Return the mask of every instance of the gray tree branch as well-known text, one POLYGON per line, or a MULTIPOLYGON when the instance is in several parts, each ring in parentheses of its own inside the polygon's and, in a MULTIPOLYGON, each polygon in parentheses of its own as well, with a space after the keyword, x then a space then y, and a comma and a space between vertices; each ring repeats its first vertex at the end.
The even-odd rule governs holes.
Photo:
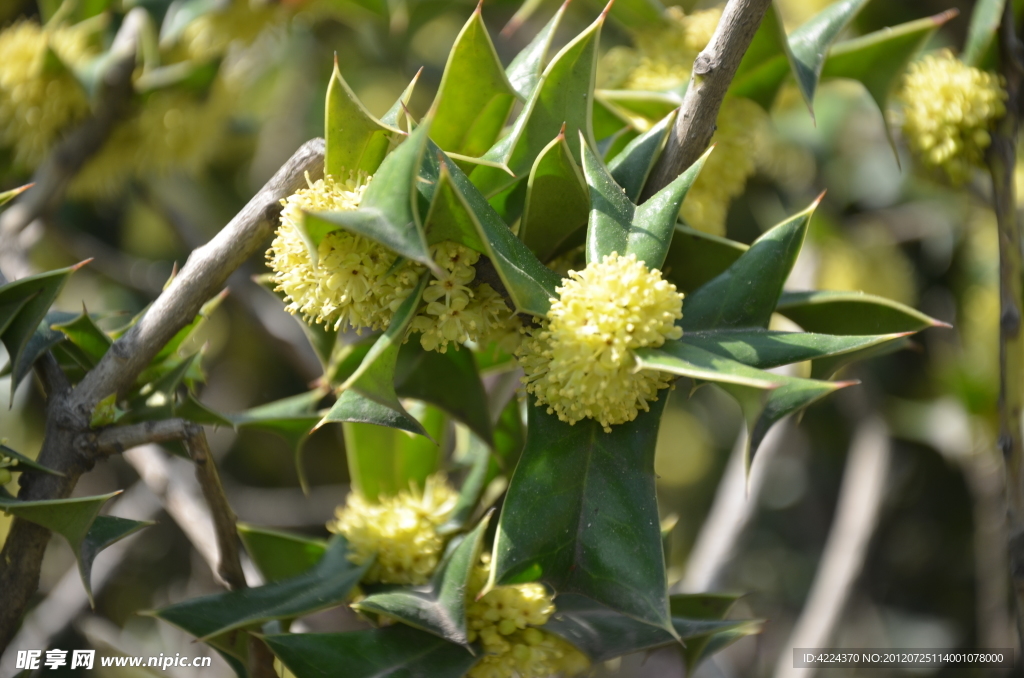
POLYGON ((641 196, 641 200, 646 200, 667 185, 700 157, 707 148, 714 132, 719 109, 739 65, 772 0, 729 0, 709 44, 698 56, 694 64, 690 82, 665 149, 655 166, 641 196))

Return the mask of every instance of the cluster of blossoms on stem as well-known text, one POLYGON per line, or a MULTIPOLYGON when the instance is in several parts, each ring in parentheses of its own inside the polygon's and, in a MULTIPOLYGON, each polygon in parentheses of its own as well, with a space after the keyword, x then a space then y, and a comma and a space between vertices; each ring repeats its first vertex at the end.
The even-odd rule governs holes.
POLYGON ((571 271, 559 289, 560 299, 553 299, 547 319, 524 341, 517 354, 525 373, 523 380, 529 392, 561 420, 572 424, 584 418, 596 419, 609 432, 612 425, 633 421, 641 409, 647 411, 660 390, 670 386, 671 377, 657 371, 637 370, 633 349, 662 346, 666 339, 678 339, 683 331, 673 323, 682 316, 682 294, 656 270, 649 269, 633 255, 623 257, 613 252, 600 262, 592 262, 582 271, 571 271))
POLYGON ((964 64, 947 49, 935 54, 928 55, 908 68, 900 95, 903 105, 903 132, 911 148, 926 166, 943 169, 953 184, 962 184, 969 177, 972 166, 982 166, 985 151, 991 143, 990 131, 995 121, 1004 115, 1006 94, 998 76, 964 64))
POLYGON ((573 676, 589 668, 589 660, 567 641, 538 627, 543 626, 555 610, 553 600, 543 585, 534 583, 495 587, 475 601, 490 575, 490 557, 485 553, 472 573, 467 593, 466 618, 469 642, 479 642, 484 648, 484 656, 467 674, 469 678, 544 678, 555 675, 573 676))
MULTIPOLYGON (((301 316, 308 322, 322 323, 338 330, 384 329, 389 326, 396 310, 412 291, 427 268, 418 263, 405 261, 396 266, 397 255, 368 238, 340 229, 327 234, 318 246, 318 262, 314 264, 301 234, 303 211, 347 211, 357 209, 371 178, 364 175, 353 175, 343 181, 327 176, 284 200, 280 226, 267 256, 278 291, 285 293, 288 312, 301 316)), ((410 332, 419 333, 419 340, 424 349, 445 352, 450 342, 459 345, 468 341, 483 343, 518 335, 516 318, 496 291, 486 283, 474 284, 479 253, 457 243, 446 241, 432 246, 430 252, 443 274, 431 280, 424 292, 424 305, 413 319, 410 332)))
POLYGON ((376 583, 414 585, 426 584, 438 563, 444 548, 445 540, 438 532, 438 528, 447 521, 455 507, 458 497, 457 493, 441 476, 430 476, 421 491, 414 487, 390 497, 379 497, 377 501, 370 501, 357 491, 349 493, 345 506, 337 508, 335 520, 327 524, 329 530, 346 538, 350 550, 349 559, 360 566, 376 557, 363 579, 363 583, 376 583))
POLYGON ((11 25, 0 33, 0 145, 11 147, 15 163, 30 168, 37 166, 69 127, 81 121, 89 113, 89 102, 85 92, 68 68, 81 64, 96 53, 92 48, 92 36, 97 27, 94 22, 72 26, 43 27, 33 21, 24 20, 11 25), (50 49, 62 63, 55 64, 46 56, 50 49))

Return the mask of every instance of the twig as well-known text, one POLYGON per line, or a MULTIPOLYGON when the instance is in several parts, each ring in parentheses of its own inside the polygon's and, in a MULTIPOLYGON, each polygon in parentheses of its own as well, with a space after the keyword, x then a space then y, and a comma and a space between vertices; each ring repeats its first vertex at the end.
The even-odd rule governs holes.
POLYGON ((690 82, 666 146, 643 190, 641 199, 645 200, 667 185, 699 158, 709 145, 722 101, 740 63, 772 0, 729 0, 709 44, 698 56, 694 64, 690 82))
POLYGON ((221 289, 231 273, 256 251, 272 233, 281 209, 280 201, 306 184, 304 174, 308 171, 313 178, 322 176, 324 147, 323 139, 315 139, 303 145, 245 207, 210 242, 194 251, 179 274, 138 323, 111 347, 100 362, 75 389, 73 400, 75 413, 82 416, 91 411, 100 400, 108 395, 128 388, 161 347, 194 318, 204 303, 221 289))
POLYGON ((136 7, 127 14, 111 48, 113 59, 103 76, 93 115, 56 145, 33 176, 34 186, 23 194, 0 218, 0 241, 9 241, 30 224, 57 205, 61 200, 69 184, 89 159, 100 150, 117 124, 129 111, 134 91, 132 77, 135 68, 137 47, 139 36, 147 19, 145 10, 136 7))
POLYGON ((844 608, 854 583, 863 566, 871 536, 875 529, 885 493, 891 455, 888 430, 879 416, 873 415, 860 425, 851 444, 839 496, 836 514, 808 599, 789 640, 783 647, 776 666, 775 678, 806 677, 813 675, 813 669, 793 669, 793 647, 826 647, 844 608))
POLYGON ((1016 599, 1018 634, 1024 648, 1024 442, 1021 429, 1021 417, 1024 406, 1024 346, 1021 335, 1022 307, 1022 270, 1021 236, 1017 221, 1014 177, 1022 69, 1020 44, 1015 33, 1013 3, 1006 1, 1000 27, 1000 68, 1007 92, 1006 113, 993 134, 988 160, 993 182, 993 205, 997 220, 1000 261, 1000 350, 999 445, 1006 467, 1007 519, 1009 567, 1016 599))
POLYGON ((237 519, 226 498, 215 463, 212 458, 204 430, 199 425, 186 425, 184 442, 185 446, 196 467, 196 475, 212 516, 219 552, 218 573, 231 589, 241 589, 247 586, 238 544, 237 519))
POLYGON ((122 453, 129 449, 147 444, 166 442, 185 439, 189 425, 181 419, 168 419, 170 420, 149 421, 127 426, 106 428, 98 432, 85 433, 85 444, 93 454, 109 455, 122 453))
MULTIPOLYGON (((62 474, 21 474, 19 498, 25 500, 50 499, 70 496, 80 476, 94 466, 97 457, 81 439, 90 429, 89 421, 94 408, 103 397, 128 387, 167 341, 192 320, 204 302, 218 292, 229 275, 269 237, 280 211, 280 201, 305 184, 304 172, 322 176, 324 145, 322 138, 304 144, 232 221, 206 245, 194 252, 179 275, 139 322, 113 345, 101 361, 73 391, 52 393, 47 402, 46 428, 38 462, 62 474)), ((4 591, 4 604, 0 606, 0 647, 5 647, 13 635, 38 585, 40 566, 51 532, 34 523, 15 518, 0 555, 0 591, 4 591)))

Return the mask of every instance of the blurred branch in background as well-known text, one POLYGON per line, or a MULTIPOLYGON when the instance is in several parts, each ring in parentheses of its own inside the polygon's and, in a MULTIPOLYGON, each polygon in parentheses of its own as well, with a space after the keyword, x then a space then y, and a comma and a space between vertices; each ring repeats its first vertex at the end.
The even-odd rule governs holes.
POLYGON ((988 159, 993 182, 993 205, 997 220, 1000 263, 1000 353, 999 444, 1006 466, 1006 474, 1009 566, 1015 590, 1018 632, 1020 647, 1024 647, 1024 441, 1021 427, 1024 410, 1024 338, 1021 333, 1023 307, 1022 284, 1024 273, 1015 189, 1016 146, 1017 142, 1020 88, 1024 65, 1015 26, 1013 2, 1004 2, 999 34, 999 64, 1007 95, 1006 114, 993 133, 988 159))
POLYGON ((859 424, 850 446, 834 520, 806 603, 789 640, 781 649, 774 674, 776 678, 792 678, 811 675, 814 669, 793 669, 793 647, 826 647, 833 636, 852 589, 863 567, 871 538, 875 530, 886 490, 891 457, 889 431, 882 419, 876 415, 870 416, 859 424))

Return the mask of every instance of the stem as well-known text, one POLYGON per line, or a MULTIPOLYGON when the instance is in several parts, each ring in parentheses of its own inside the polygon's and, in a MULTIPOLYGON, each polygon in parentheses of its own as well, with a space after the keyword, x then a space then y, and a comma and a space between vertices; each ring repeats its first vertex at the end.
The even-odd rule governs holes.
POLYGON ((1012 3, 1006 1, 1000 27, 1000 71, 1004 78, 1007 93, 1006 114, 993 134, 988 159, 993 181, 993 201, 997 220, 1000 263, 1000 316, 999 341, 1000 347, 999 446, 1003 454, 1006 470, 1008 552, 1017 610, 1018 633, 1024 646, 1024 519, 1024 442, 1021 429, 1021 416, 1024 405, 1024 356, 1021 333, 1022 303, 1022 267, 1021 236, 1017 221, 1014 176, 1019 108, 1019 96, 1022 70, 1018 40, 1015 33, 1012 3))
POLYGON ((719 109, 738 67, 772 0, 730 0, 708 45, 698 56, 694 64, 691 79, 665 149, 655 166, 640 198, 643 202, 666 186, 701 156, 708 146, 714 133, 719 109))

